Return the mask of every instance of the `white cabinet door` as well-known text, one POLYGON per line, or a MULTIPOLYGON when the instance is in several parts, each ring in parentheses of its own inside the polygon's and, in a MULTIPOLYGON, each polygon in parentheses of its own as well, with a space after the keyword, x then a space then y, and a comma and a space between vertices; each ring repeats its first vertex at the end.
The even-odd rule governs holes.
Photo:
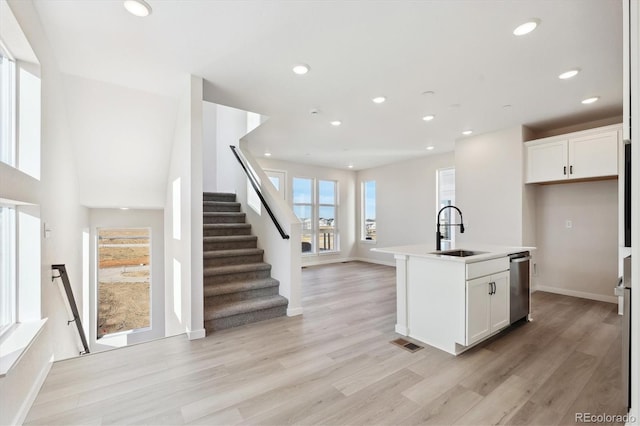
POLYGON ((466 286, 466 329, 465 344, 468 346, 482 339, 490 334, 490 294, 489 277, 483 277, 467 281, 466 286))
POLYGON ((603 133, 586 136, 569 140, 569 177, 574 179, 607 176, 614 176, 618 174, 618 131, 613 130, 603 133))
POLYGON ((535 145, 529 145, 526 147, 527 163, 527 174, 526 183, 554 181, 566 179, 568 175, 567 169, 568 151, 568 143, 566 139, 561 141, 551 142, 535 145))
POLYGON ((494 283, 494 291, 490 298, 490 333, 497 331, 509 325, 510 317, 510 308, 509 304, 510 296, 509 272, 502 272, 502 273, 491 275, 491 282, 494 283))

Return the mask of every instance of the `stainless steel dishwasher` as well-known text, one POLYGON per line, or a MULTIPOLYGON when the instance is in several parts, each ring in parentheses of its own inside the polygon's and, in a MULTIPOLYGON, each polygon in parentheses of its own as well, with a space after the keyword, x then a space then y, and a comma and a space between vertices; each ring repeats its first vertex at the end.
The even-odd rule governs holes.
POLYGON ((510 261, 510 323, 512 324, 517 321, 528 316, 530 309, 530 261, 531 257, 528 251, 516 253, 509 255, 510 261))

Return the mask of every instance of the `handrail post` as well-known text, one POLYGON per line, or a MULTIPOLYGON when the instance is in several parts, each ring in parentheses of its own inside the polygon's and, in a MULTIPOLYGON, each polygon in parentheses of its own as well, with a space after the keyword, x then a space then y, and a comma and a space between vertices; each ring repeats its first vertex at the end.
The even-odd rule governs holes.
POLYGON ((90 353, 89 348, 82 325, 79 313, 72 290, 66 269, 65 264, 58 264, 56 265, 52 265, 52 270, 57 270, 60 276, 52 277, 52 281, 56 278, 61 278, 65 291, 73 316, 72 320, 67 321, 67 325, 74 321, 84 348, 84 351, 79 353, 81 355, 90 353))
POLYGON ((262 194, 262 192, 259 187, 256 177, 249 170, 239 155, 235 146, 231 145, 230 144, 230 148, 247 176, 252 186, 259 198, 262 204, 272 220, 278 231, 283 239, 288 239, 291 237, 287 234, 286 234, 282 227, 276 218, 267 202, 262 194))

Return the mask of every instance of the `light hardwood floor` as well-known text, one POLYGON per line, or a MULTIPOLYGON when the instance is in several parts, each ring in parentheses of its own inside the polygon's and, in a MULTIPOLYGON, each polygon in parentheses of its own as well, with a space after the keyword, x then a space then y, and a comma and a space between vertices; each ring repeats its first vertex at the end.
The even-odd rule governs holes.
POLYGON ((389 343, 395 337, 395 268, 371 264, 352 262, 303 269, 303 316, 279 318, 216 333, 200 340, 188 341, 183 335, 55 363, 26 420, 27 425, 188 424, 215 425, 250 424, 275 425, 298 424, 351 425, 394 424, 535 424, 539 425, 574 424, 575 413, 621 414, 620 391, 620 322, 615 305, 539 292, 533 295, 534 321, 512 329, 457 357, 429 347, 412 353, 389 343))

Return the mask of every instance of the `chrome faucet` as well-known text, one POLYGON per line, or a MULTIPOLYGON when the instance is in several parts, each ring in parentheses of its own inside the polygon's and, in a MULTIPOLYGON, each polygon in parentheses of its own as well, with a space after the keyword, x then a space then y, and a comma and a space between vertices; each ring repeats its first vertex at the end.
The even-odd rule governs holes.
POLYGON ((441 226, 449 226, 447 227, 456 226, 460 226, 460 233, 464 233, 465 228, 464 227, 462 214, 459 208, 453 205, 448 205, 441 208, 437 215, 436 246, 436 250, 439 251, 441 250, 441 242, 442 236, 440 232, 441 226), (460 218, 460 224, 441 224, 440 221, 441 212, 448 208, 452 208, 458 211, 460 218))

